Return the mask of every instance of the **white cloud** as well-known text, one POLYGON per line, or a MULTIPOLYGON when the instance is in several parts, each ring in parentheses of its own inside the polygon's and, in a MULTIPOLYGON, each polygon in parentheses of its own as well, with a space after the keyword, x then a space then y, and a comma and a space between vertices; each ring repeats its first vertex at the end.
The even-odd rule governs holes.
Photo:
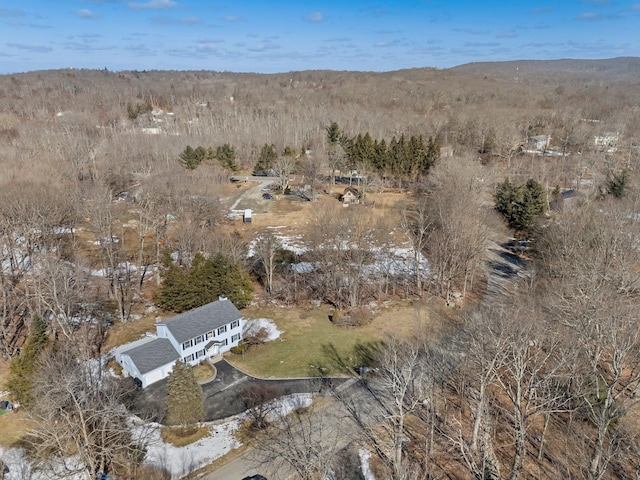
POLYGON ((306 21, 313 23, 317 23, 321 22, 325 20, 324 15, 320 12, 314 12, 310 14, 306 17, 306 21))
POLYGON ((599 15, 595 13, 587 12, 588 13, 583 13, 575 17, 579 20, 587 20, 589 21, 594 20, 598 20, 599 19, 599 15))
POLYGON ((85 19, 96 19, 101 18, 101 15, 92 11, 88 9, 82 9, 75 12, 75 14, 79 17, 85 19))
POLYGON ((152 23, 160 25, 197 25, 202 23, 202 20, 196 17, 174 18, 164 16, 160 17, 156 17, 151 20, 152 23))
POLYGON ((46 45, 39 44, 23 43, 7 43, 7 46, 14 48, 31 51, 32 52, 44 53, 52 51, 52 48, 46 45))
POLYGON ((128 4, 129 8, 136 10, 169 10, 179 5, 171 0, 150 0, 146 2, 132 2, 128 4))

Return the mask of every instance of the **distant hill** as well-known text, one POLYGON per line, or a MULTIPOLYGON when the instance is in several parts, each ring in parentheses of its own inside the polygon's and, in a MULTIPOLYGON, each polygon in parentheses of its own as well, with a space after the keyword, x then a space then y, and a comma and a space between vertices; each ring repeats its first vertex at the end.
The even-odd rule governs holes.
POLYGON ((457 72, 469 75, 497 80, 530 84, 556 84, 565 82, 573 84, 577 83, 592 84, 602 86, 609 84, 640 84, 640 57, 618 57, 609 59, 586 60, 574 59, 544 60, 523 60, 500 62, 479 62, 466 64, 447 69, 452 72, 457 72))

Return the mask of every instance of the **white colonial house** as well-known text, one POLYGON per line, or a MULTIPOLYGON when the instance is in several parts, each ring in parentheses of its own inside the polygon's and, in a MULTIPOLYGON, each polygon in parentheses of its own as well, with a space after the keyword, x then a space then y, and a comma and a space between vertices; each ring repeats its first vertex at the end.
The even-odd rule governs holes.
POLYGON ((177 359, 195 365, 206 359, 218 356, 236 346, 242 338, 243 318, 232 302, 225 298, 219 300, 181 314, 156 324, 156 336, 149 335, 141 340, 118 347, 115 353, 116 360, 122 366, 125 373, 139 380, 144 387, 168 377, 177 359))

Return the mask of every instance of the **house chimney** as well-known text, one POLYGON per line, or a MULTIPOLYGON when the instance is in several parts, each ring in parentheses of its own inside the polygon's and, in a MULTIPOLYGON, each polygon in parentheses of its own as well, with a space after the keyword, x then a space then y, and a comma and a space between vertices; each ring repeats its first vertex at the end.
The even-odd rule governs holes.
POLYGON ((219 295, 219 301, 223 301, 227 300, 227 298, 224 294, 220 294, 222 295, 219 295))

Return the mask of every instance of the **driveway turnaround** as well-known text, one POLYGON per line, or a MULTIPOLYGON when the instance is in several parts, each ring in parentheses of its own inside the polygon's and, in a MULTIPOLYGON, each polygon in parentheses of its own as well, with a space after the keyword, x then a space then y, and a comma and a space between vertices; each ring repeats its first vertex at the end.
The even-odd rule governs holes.
MULTIPOLYGON (((297 393, 322 393, 330 385, 336 386, 347 380, 346 378, 314 378, 292 379, 260 379, 249 376, 234 367, 223 359, 215 364, 217 371, 215 379, 202 385, 205 407, 205 421, 212 421, 226 418, 246 410, 243 394, 249 387, 266 387, 274 394, 281 396, 297 393)), ((133 410, 138 411, 142 409, 155 413, 158 417, 158 421, 163 422, 166 405, 167 388, 165 379, 138 391, 134 403, 133 410)))

